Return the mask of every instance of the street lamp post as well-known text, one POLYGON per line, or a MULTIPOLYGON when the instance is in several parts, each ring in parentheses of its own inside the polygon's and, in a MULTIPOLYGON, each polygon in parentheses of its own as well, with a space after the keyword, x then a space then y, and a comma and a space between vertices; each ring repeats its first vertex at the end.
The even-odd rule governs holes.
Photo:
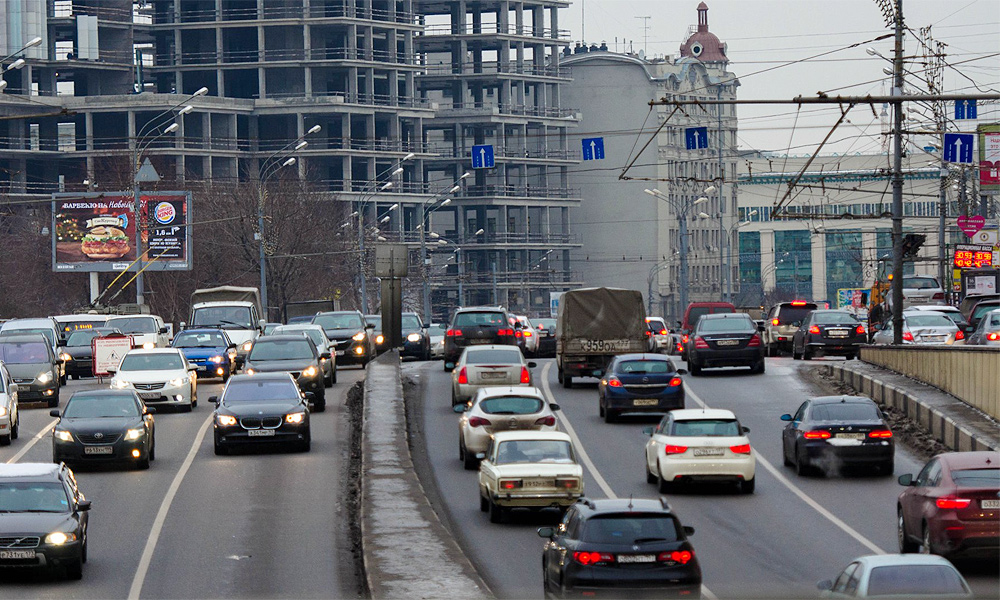
POLYGON ((30 40, 26 44, 16 51, 0 59, 0 94, 7 86, 7 81, 1 77, 4 73, 22 68, 25 64, 25 59, 22 57, 17 59, 8 66, 4 68, 3 63, 9 59, 19 54, 32 47, 37 46, 43 42, 42 37, 35 37, 30 40))
POLYGON ((431 323, 430 286, 427 274, 428 264, 428 258, 426 246, 426 236, 429 225, 429 214, 451 203, 451 199, 442 197, 461 191, 461 181, 471 176, 471 172, 464 172, 453 185, 446 190, 440 192, 423 202, 421 206, 420 228, 420 258, 422 266, 423 278, 422 292, 423 318, 425 323, 431 323))
MULTIPOLYGON (((455 252, 457 261, 458 283, 458 307, 464 306, 464 261, 461 253, 463 248, 459 245, 444 239, 439 239, 437 243, 441 246, 445 246, 451 244, 456 247, 455 252)), ((476 237, 485 233, 484 229, 480 228, 471 236, 476 237)))
POLYGON ((726 281, 727 285, 726 300, 731 303, 733 302, 732 267, 732 243, 730 243, 733 231, 738 231, 739 228, 750 223, 750 217, 759 213, 755 208, 746 214, 747 220, 742 222, 738 221, 726 232, 726 250, 727 254, 726 265, 726 281))
POLYGON ((701 197, 689 203, 683 203, 655 189, 645 189, 644 192, 671 205, 677 213, 679 222, 680 251, 679 255, 680 267, 680 282, 679 286, 680 310, 684 310, 688 304, 688 238, 687 225, 688 211, 694 206, 708 201, 706 197, 701 197))

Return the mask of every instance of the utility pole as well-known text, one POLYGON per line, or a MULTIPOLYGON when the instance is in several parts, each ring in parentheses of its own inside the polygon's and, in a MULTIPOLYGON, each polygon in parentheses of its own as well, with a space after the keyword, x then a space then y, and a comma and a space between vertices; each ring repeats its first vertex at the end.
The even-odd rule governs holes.
POLYGON ((893 269, 891 296, 892 302, 893 345, 901 345, 903 341, 903 241, 902 228, 903 212, 902 191, 903 185, 902 162, 903 78, 903 31, 904 25, 902 9, 902 0, 894 0, 894 44, 893 67, 894 81, 891 95, 893 96, 894 148, 892 184, 892 217, 893 269))
MULTIPOLYGON (((724 225, 725 204, 724 193, 724 182, 725 178, 723 156, 724 134, 722 126, 722 117, 723 105, 719 104, 716 108, 718 123, 718 168, 719 172, 718 183, 719 235, 720 270, 720 301, 731 301, 731 297, 728 298, 724 284, 731 279, 731 275, 728 271, 728 266, 725 259, 725 249, 729 243, 724 225)), ((721 102, 722 87, 721 83, 717 87, 717 97, 721 102)))

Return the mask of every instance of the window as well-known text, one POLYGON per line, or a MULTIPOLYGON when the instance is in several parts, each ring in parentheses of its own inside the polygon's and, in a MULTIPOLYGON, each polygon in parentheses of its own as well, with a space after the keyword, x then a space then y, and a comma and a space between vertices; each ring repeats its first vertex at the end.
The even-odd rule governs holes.
POLYGON ((699 437, 703 436, 714 437, 733 437, 741 435, 741 429, 737 420, 726 419, 701 419, 697 420, 690 420, 674 421, 670 435, 684 437, 699 437))
POLYGON ((503 314, 499 312, 479 312, 474 311, 459 313, 455 318, 454 328, 484 326, 498 327, 506 325, 503 314))
POLYGON ((869 576, 867 595, 871 597, 884 596, 900 597, 946 595, 963 595, 969 593, 968 587, 955 569, 947 565, 896 565, 873 568, 869 576))
POLYGON ((662 374, 674 371, 670 362, 665 360, 631 360, 629 361, 623 361, 617 364, 614 372, 628 374, 662 374))
POLYGON ((312 323, 321 325, 325 329, 349 329, 360 330, 365 327, 360 316, 356 314, 322 315, 323 314, 314 316, 312 323))
POLYGON ((498 447, 496 461, 497 465, 509 464, 546 462, 553 463, 570 463, 575 462, 572 448, 570 442, 559 440, 512 440, 501 442, 498 447))
POLYGON ((91 418, 114 417, 138 417, 140 413, 139 407, 132 395, 116 394, 103 396, 88 396, 77 395, 73 397, 67 405, 63 414, 63 418, 91 418))
POLYGON ((543 409, 544 403, 541 399, 534 397, 525 397, 505 396, 503 397, 493 397, 482 400, 479 404, 479 407, 484 413, 498 415, 507 415, 530 414, 539 412, 543 409))
POLYGON ((822 404, 813 406, 810 416, 811 420, 816 421, 871 421, 880 420, 880 416, 877 408, 874 404, 865 404, 853 402, 851 403, 844 403, 822 404))
POLYGON ((2 482, 0 486, 0 512, 41 512, 64 513, 69 511, 69 498, 63 485, 58 482, 2 482))
POLYGON ((255 343, 252 348, 248 357, 251 361, 292 360, 306 360, 314 358, 314 347, 311 341, 304 338, 300 340, 269 340, 265 338, 255 343))
POLYGON ((198 333, 180 333, 174 338, 173 346, 179 348, 203 348, 224 347, 228 345, 221 333, 215 332, 202 332, 198 333))
POLYGON ((677 541, 681 538, 676 520, 670 514, 655 514, 631 513, 627 515, 615 514, 593 516, 584 523, 581 540, 585 542, 615 544, 633 544, 638 540, 677 541))
POLYGON ((465 364, 521 364, 522 360, 520 351, 516 346, 511 346, 510 349, 502 348, 485 349, 473 348, 465 351, 465 364))
POLYGON ((184 369, 184 362, 180 355, 172 353, 153 353, 145 354, 131 353, 126 355, 121 364, 120 371, 145 371, 168 370, 177 370, 184 369))
POLYGON ((843 312, 823 312, 819 313, 814 313, 812 317, 812 322, 816 324, 829 325, 850 325, 855 326, 860 323, 854 316, 849 313, 843 312))
POLYGON ((986 469, 967 469, 952 471, 951 474, 952 481, 959 486, 971 487, 992 488, 1000 487, 1000 468, 990 468, 986 469))
POLYGON ((230 403, 235 400, 253 402, 253 401, 270 402, 283 399, 296 399, 300 398, 298 387, 291 379, 256 380, 252 379, 237 381, 231 381, 225 391, 222 403, 230 403))
POLYGON ((0 360, 9 364, 35 364, 49 362, 49 347, 45 344, 41 342, 32 342, 14 343, 9 342, 0 344, 0 360))
POLYGON ((134 334, 157 333, 158 329, 156 320, 151 317, 129 317, 123 318, 108 319, 107 327, 115 327, 127 334, 134 334))
POLYGON ((846 590, 847 583, 851 576, 858 567, 858 563, 852 563, 845 568, 834 583, 831 591, 842 593, 846 590))

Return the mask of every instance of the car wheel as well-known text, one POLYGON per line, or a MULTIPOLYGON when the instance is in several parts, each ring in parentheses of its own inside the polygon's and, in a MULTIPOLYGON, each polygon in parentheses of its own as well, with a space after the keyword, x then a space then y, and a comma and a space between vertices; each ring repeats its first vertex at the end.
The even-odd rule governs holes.
POLYGON ((19 414, 18 417, 17 421, 12 425, 11 434, 12 439, 18 439, 19 435, 19 414))
POLYGON ((793 466, 793 461, 789 457, 787 450, 783 441, 782 446, 783 463, 785 467, 793 466))
POLYGON ((75 374, 71 374, 70 377, 72 380, 76 380, 80 379, 80 376, 75 374))
POLYGON ((605 409, 603 401, 603 399, 599 398, 599 415, 601 418, 605 417, 605 409))
POLYGON ((148 470, 150 467, 150 459, 148 455, 147 456, 136 461, 136 468, 139 470, 148 470))
POLYGON ((491 499, 488 502, 489 519, 491 523, 498 524, 504 522, 505 513, 505 509, 491 499))
POLYGON ((307 435, 306 439, 301 442, 297 445, 297 451, 304 453, 310 452, 311 446, 311 436, 307 435))
POLYGON ((572 376, 565 374, 563 374, 562 383, 564 388, 569 389, 573 388, 572 387, 572 376))
POLYGON ((792 351, 792 356, 793 360, 801 360, 802 356, 802 355, 797 352, 796 351, 794 346, 793 344, 792 351))
POLYGON ((181 407, 181 411, 189 413, 193 411, 194 406, 193 401, 192 403, 181 407))
POLYGON ((480 493, 480 512, 488 512, 490 504, 487 498, 483 497, 480 493))
POLYGON ((750 478, 752 479, 741 481, 740 484, 740 491, 744 494, 753 494, 755 489, 755 478, 750 478))
POLYGON ((920 548, 920 552, 923 554, 938 554, 935 549, 931 540, 929 526, 924 522, 922 530, 922 542, 920 548))
POLYGON ((65 564, 65 570, 67 579, 72 580, 81 580, 83 575, 83 562, 82 557, 70 563, 65 564))
POLYGON ((150 448, 148 452, 149 458, 151 461, 155 461, 155 437, 151 442, 150 448))
POLYGON ((702 373, 702 367, 693 361, 689 361, 688 365, 691 376, 700 376, 702 373))
POLYGON ((883 476, 889 476, 893 475, 894 471, 894 459, 889 459, 878 466, 879 474, 883 476))
POLYGON ((802 355, 801 354, 803 360, 808 361, 812 360, 813 356, 813 355, 809 348, 804 346, 803 350, 802 355))
POLYGON ((456 392, 455 392, 454 388, 452 388, 451 397, 451 404, 453 407, 458 405, 459 403, 456 392))
POLYGON ((664 494, 668 493, 672 490, 673 483, 663 478, 661 469, 659 464, 657 464, 657 472, 656 476, 658 487, 659 493, 664 494))
POLYGON ((229 454, 229 449, 216 442, 214 445, 214 454, 220 456, 229 454))
POLYGON ((335 364, 333 370, 331 377, 331 384, 336 384, 337 382, 337 370, 335 364))
POLYGON ((87 536, 84 532, 83 539, 83 543, 81 549, 81 562, 86 563, 88 559, 88 545, 87 536))
POLYGON ((313 407, 313 411, 318 413, 325 412, 326 405, 325 404, 325 394, 322 395, 314 399, 313 407))
POLYGON ((898 506, 897 511, 897 536, 899 551, 901 553, 916 553, 919 549, 919 545, 909 539, 905 531, 905 521, 902 508, 898 506))
POLYGON ((617 421, 618 415, 614 412, 609 409, 604 409, 604 419, 606 423, 613 423, 617 421))
POLYGON ((805 476, 809 468, 808 461, 805 457, 801 456, 796 446, 794 463, 797 476, 805 476))
POLYGON ((646 477, 647 484, 652 484, 657 483, 657 476, 652 473, 649 469, 648 463, 644 455, 643 459, 644 469, 646 477))
POLYGON ((51 408, 58 407, 59 403, 59 396, 61 395, 57 391, 48 401, 48 407, 51 408))
POLYGON ((854 360, 857 358, 857 354, 856 353, 852 353, 845 356, 845 360, 854 360))
POLYGON ((462 451, 463 459, 462 457, 464 470, 474 470, 478 469, 479 465, 479 460, 474 453, 469 452, 467 448, 465 448, 463 443, 462 451))
POLYGON ((12 442, 12 434, 11 434, 4 436, 0 436, 0 446, 6 446, 11 444, 12 442))
POLYGON ((766 364, 764 359, 762 358, 760 362, 754 367, 754 372, 758 374, 764 374, 766 371, 766 364))

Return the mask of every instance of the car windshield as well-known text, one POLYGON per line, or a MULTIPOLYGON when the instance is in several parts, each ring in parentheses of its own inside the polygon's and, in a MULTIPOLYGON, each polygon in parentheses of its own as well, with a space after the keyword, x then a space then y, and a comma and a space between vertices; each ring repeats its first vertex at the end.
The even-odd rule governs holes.
POLYGON ((269 340, 265 338, 256 342, 253 346, 248 357, 252 361, 291 360, 304 360, 313 358, 313 346, 311 341, 304 338, 293 340, 269 340))
POLYGON ((787 325, 796 322, 800 322, 812 311, 816 309, 816 305, 807 305, 802 307, 796 306, 783 306, 779 309, 777 317, 778 319, 779 325, 787 325))
POLYGON ((543 408, 544 402, 540 399, 535 397, 513 396, 505 396, 501 397, 493 397, 482 400, 478 405, 481 411, 487 414, 504 415, 513 415, 539 413, 543 408))
POLYGON ((731 419, 698 419, 696 420, 678 420, 673 422, 670 434, 671 436, 692 437, 732 437, 742 435, 738 421, 731 419))
POLYGON ((178 354, 170 353, 130 353, 126 355, 121 364, 119 371, 146 371, 169 370, 179 370, 184 369, 184 364, 182 359, 178 354))
POLYGON ((924 314, 920 315, 905 315, 906 325, 909 327, 940 327, 955 328, 954 322, 946 316, 937 314, 924 314))
POLYGON ((754 324, 749 318, 721 318, 719 319, 704 319, 699 322, 697 329, 698 333, 752 333, 757 330, 754 324))
POLYGON ((537 329, 552 329, 556 327, 556 319, 535 319, 534 323, 537 329))
POLYGON ((616 373, 631 374, 635 373, 640 374, 662 374, 674 371, 669 361, 661 360, 630 360, 620 362, 616 368, 616 373))
POLYGON ((254 380, 252 377, 241 381, 231 381, 225 391, 222 403, 233 404, 241 402, 263 402, 279 400, 296 400, 300 398, 297 385, 290 379, 254 380))
POLYGON ((911 277, 903 279, 903 287, 906 289, 936 289, 940 287, 936 279, 928 277, 911 277))
POLYGON ((435 324, 429 327, 428 331, 428 335, 435 337, 440 337, 444 336, 447 328, 441 325, 435 324))
POLYGON ((69 501, 67 493, 61 483, 55 482, 0 482, 0 513, 33 512, 43 512, 64 513, 69 511, 69 501))
POLYGON ((414 315, 403 315, 402 318, 402 327, 401 325, 403 331, 415 331, 421 329, 421 324, 419 318, 414 315))
POLYGON ((987 468, 985 469, 964 469, 951 471, 951 477, 955 484, 959 486, 970 487, 979 487, 996 488, 1000 487, 1000 468, 987 468))
POLYGON ((77 395, 71 398, 64 411, 63 418, 95 418, 118 417, 139 417, 139 408, 134 398, 128 395, 115 394, 105 396, 77 395))
POLYGON ((676 520, 667 514, 658 514, 630 513, 626 515, 619 514, 597 515, 585 521, 580 541, 587 542, 609 544, 640 544, 644 542, 671 542, 678 541, 680 537, 676 520))
POLYGON ((321 314, 313 317, 312 323, 321 325, 325 329, 350 329, 359 330, 363 329, 363 323, 360 315, 354 314, 321 314))
POLYGON ((191 325, 203 327, 210 326, 224 328, 238 328, 249 329, 254 327, 251 317, 250 306, 214 306, 195 309, 191 325))
POLYGON ((508 325, 502 313, 499 312, 473 311, 459 313, 455 316, 454 328, 483 326, 492 327, 500 327, 508 325))
POLYGON ((6 342, 0 343, 0 360, 6 363, 15 364, 36 364, 49 362, 49 348, 46 344, 40 342, 6 342))
POLYGON ((852 403, 838 403, 814 405, 810 412, 810 419, 814 421, 870 421, 881 420, 878 411, 874 404, 861 403, 854 402, 852 403))
POLYGON ((196 333, 190 332, 179 333, 175 338, 172 345, 178 348, 206 348, 225 347, 228 345, 222 334, 218 332, 200 332, 196 333))
POLYGON ((316 329, 281 326, 274 329, 274 334, 303 334, 310 339, 317 348, 324 342, 324 333, 316 329))
POLYGON ((489 364, 502 365, 519 364, 522 362, 520 350, 513 346, 508 349, 502 349, 498 348, 490 349, 470 349, 465 351, 465 364, 489 364))
POLYGON ((843 312, 822 312, 813 315, 812 322, 818 325, 850 325, 855 326, 860 323, 854 316, 849 313, 843 312))
POLYGON ((496 464, 535 463, 541 462, 552 463, 570 463, 575 462, 572 447, 568 441, 556 440, 511 440, 501 442, 497 450, 496 464))
POLYGON ((108 319, 107 326, 117 328, 127 334, 136 334, 157 333, 158 331, 156 320, 150 317, 128 317, 124 318, 120 318, 108 319))
POLYGON ((66 344, 68 346, 90 346, 94 338, 107 334, 103 331, 99 330, 80 330, 72 333, 68 338, 66 344))
POLYGON ((23 335, 39 334, 46 338, 46 339, 51 346, 55 343, 54 331, 50 329, 32 328, 26 328, 24 329, 10 329, 0 332, 0 337, 4 336, 23 335))
POLYGON ((952 567, 944 565, 896 565, 875 567, 870 571, 867 597, 888 596, 908 597, 931 596, 949 594, 967 594, 969 590, 958 572, 952 567))

